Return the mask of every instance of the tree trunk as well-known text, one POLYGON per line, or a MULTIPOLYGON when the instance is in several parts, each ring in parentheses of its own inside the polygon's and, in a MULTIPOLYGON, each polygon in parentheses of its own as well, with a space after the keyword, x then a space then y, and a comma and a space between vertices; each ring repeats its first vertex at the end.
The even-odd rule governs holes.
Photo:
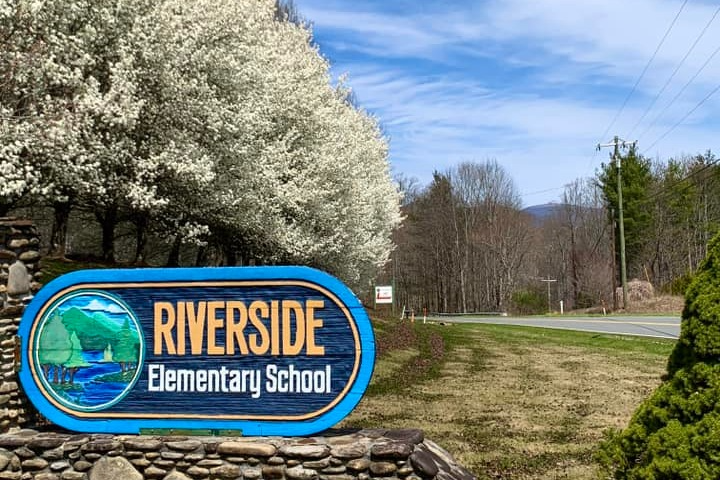
POLYGON ((229 245, 225 245, 223 249, 225 258, 225 264, 228 266, 233 266, 237 265, 237 255, 236 251, 233 247, 229 245))
POLYGON ((144 262, 144 251, 147 244, 147 231, 149 223, 149 215, 143 213, 139 213, 134 217, 133 221, 136 231, 136 245, 134 259, 134 264, 138 265, 144 262))
POLYGON ((571 278, 573 294, 573 307, 577 308, 580 298, 580 283, 578 262, 577 245, 575 234, 575 228, 571 225, 570 229, 571 237, 571 278))
POLYGON ((167 267, 179 267, 180 255, 181 239, 180 235, 176 235, 175 239, 170 250, 166 264, 167 267))
POLYGON ((72 202, 53 202, 53 223, 50 238, 50 249, 48 253, 48 257, 64 258, 66 253, 66 245, 68 221, 72 206, 72 202))
POLYGON ((102 259, 107 262, 111 263, 115 263, 114 248, 114 241, 115 231, 118 221, 118 206, 113 204, 98 210, 95 213, 97 221, 100 223, 102 232, 102 259))
POLYGON ((207 265, 207 253, 208 249, 207 245, 201 245, 200 247, 199 245, 196 255, 195 266, 198 267, 207 265))

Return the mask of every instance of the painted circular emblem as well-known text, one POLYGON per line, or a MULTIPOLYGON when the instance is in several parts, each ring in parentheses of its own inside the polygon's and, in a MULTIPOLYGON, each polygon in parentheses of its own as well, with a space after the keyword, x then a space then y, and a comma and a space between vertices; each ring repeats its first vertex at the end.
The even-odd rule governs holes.
POLYGON ((32 348, 34 369, 46 393, 51 399, 72 410, 79 411, 97 411, 110 407, 122 399, 132 388, 139 376, 143 362, 145 348, 139 324, 130 308, 122 301, 108 293, 95 291, 77 291, 61 297, 46 310, 38 325, 32 348))

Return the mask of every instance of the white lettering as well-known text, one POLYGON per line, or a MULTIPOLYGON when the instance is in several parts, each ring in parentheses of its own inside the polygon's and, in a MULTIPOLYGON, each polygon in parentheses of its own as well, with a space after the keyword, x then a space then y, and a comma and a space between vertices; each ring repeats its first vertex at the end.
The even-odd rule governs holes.
POLYGON ((162 374, 164 369, 164 365, 152 364, 148 368, 148 391, 155 392, 159 392, 164 391, 164 387, 162 381, 163 377, 162 374), (161 383, 158 384, 154 384, 155 380, 157 380, 161 383))
POLYGON ((262 381, 262 371, 258 369, 229 369, 224 366, 218 369, 170 369, 163 364, 148 364, 148 392, 217 393, 249 394, 254 399, 261 397, 263 390, 269 394, 301 393, 306 394, 330 394, 332 389, 332 367, 327 364, 324 369, 312 370, 297 369, 293 363, 284 368, 273 364, 265 366, 265 382, 262 381))
POLYGON ((281 368, 271 364, 266 367, 266 373, 265 391, 268 393, 313 393, 318 394, 331 393, 331 381, 332 373, 331 366, 327 365, 324 370, 302 370, 296 369, 294 365, 290 364, 287 368, 281 368))

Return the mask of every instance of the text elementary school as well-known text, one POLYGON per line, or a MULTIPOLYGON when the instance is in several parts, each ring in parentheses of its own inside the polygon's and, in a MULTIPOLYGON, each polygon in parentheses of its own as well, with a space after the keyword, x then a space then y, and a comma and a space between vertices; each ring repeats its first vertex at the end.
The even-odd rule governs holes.
POLYGON ((79 271, 60 277, 41 290, 27 309, 20 328, 23 358, 20 378, 29 397, 39 411, 56 424, 76 431, 130 433, 151 429, 233 429, 248 434, 310 434, 331 427, 349 413, 361 399, 372 373, 375 353, 374 340, 369 320, 357 298, 338 280, 322 272, 304 267, 114 270, 79 271))
MULTIPOLYGON (((243 301, 209 302, 180 301, 175 304, 160 302, 154 303, 154 354, 179 355, 247 355, 296 356, 302 354, 321 357, 325 355, 325 347, 316 343, 316 329, 323 329, 323 321, 314 314, 325 307, 325 300, 308 300, 304 304, 295 300, 279 300, 263 301, 257 300, 248 305, 243 301), (215 343, 219 335, 223 343, 215 343), (190 344, 186 347, 186 335, 190 344)), ((223 365, 220 369, 177 370, 162 364, 148 364, 148 390, 155 392, 215 392, 248 394, 257 399, 264 393, 331 393, 332 366, 328 364, 318 370, 301 370, 291 363, 286 369, 270 363, 263 369, 229 369, 223 365)))

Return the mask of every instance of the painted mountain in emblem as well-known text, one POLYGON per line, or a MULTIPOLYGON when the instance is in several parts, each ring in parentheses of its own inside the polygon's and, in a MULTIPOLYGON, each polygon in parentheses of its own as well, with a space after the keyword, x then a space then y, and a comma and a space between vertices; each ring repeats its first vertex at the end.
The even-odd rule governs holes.
POLYGON ((63 323, 69 332, 76 332, 84 351, 102 351, 106 349, 108 345, 114 344, 118 333, 121 329, 122 325, 99 312, 95 312, 91 316, 86 314, 82 309, 75 307, 71 307, 62 313, 63 323))

